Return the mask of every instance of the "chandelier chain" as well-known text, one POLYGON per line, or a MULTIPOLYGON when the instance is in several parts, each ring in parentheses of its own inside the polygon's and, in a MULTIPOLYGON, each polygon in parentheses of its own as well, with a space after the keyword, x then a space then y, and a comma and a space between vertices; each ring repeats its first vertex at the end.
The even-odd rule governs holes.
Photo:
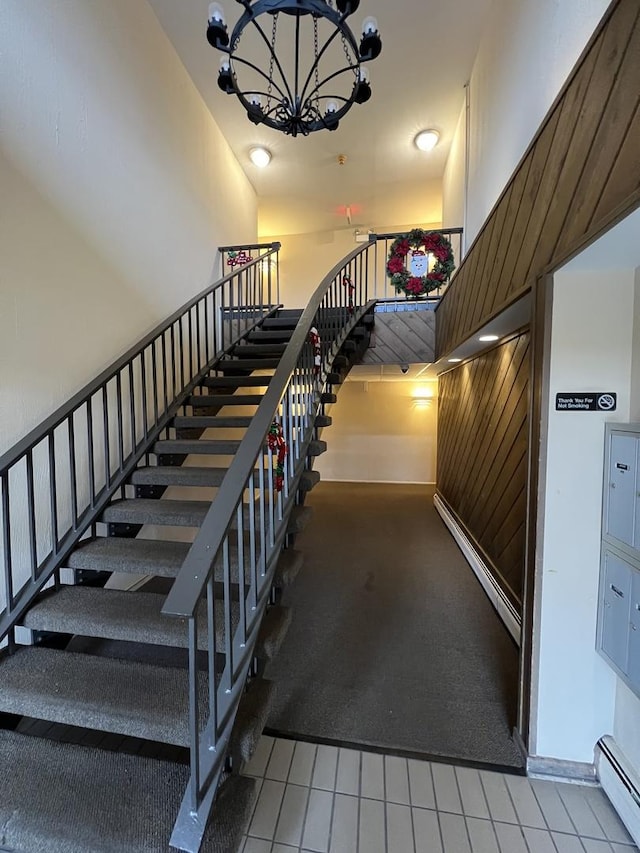
POLYGON ((275 52, 275 48, 277 32, 277 25, 279 13, 275 13, 273 17, 272 35, 271 44, 271 53, 270 58, 268 79, 267 100, 266 108, 267 114, 270 112, 273 83, 273 75, 275 52))
POLYGON ((319 113, 319 88, 320 84, 319 79, 319 72, 318 61, 319 49, 318 26, 318 19, 316 15, 313 16, 314 26, 314 50, 315 72, 315 95, 314 100, 316 112, 319 113))

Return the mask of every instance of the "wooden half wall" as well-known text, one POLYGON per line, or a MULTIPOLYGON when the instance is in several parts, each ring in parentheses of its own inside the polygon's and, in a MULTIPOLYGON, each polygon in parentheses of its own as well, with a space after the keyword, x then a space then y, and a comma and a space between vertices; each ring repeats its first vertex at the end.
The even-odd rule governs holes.
POLYGON ((524 333, 441 376, 439 385, 438 448, 438 494, 459 523, 463 526, 502 589, 517 611, 521 612, 526 510, 530 349, 529 333, 524 333))
POLYGON ((451 351, 532 286, 537 277, 561 264, 640 202, 640 2, 636 0, 616 0, 591 41, 458 270, 437 311, 436 352, 439 357, 451 351))

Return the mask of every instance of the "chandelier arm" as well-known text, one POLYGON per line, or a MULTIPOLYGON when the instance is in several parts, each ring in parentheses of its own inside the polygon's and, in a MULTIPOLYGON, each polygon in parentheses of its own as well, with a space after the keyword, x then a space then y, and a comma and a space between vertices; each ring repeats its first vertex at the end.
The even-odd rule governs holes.
MULTIPOLYGON (((280 74, 287 92, 287 94, 291 102, 294 103, 294 98, 285 74, 273 47, 267 37, 264 31, 252 13, 251 15, 250 21, 255 26, 266 45, 271 56, 280 74)), ((274 83, 276 87, 284 97, 284 94, 281 88, 274 83)), ((245 64, 251 65, 251 63, 245 62, 245 64)))
MULTIPOLYGON (((349 31, 345 32, 341 27, 336 26, 335 30, 329 37, 317 55, 310 69, 302 90, 301 101, 306 99, 306 93, 314 73, 315 69, 319 67, 319 61, 339 34, 346 36, 349 31)), ((358 55, 355 40, 348 39, 351 43, 352 48, 354 48, 356 56, 358 55)), ((318 92, 324 81, 315 87, 318 92)), ((350 66, 351 70, 360 66, 350 66)))
MULTIPOLYGON (((351 72, 357 69, 358 66, 347 66, 335 72, 320 81, 318 85, 318 90, 322 87, 327 83, 333 79, 343 74, 351 72)), ((351 100, 351 98, 347 98, 338 95, 332 96, 327 95, 323 97, 347 101, 351 100)))
MULTIPOLYGON (((250 61, 238 56, 233 56, 233 61, 249 67, 262 77, 268 82, 270 79, 268 75, 250 61)), ((286 93, 275 81, 271 81, 273 86, 282 98, 286 98, 288 93, 290 98, 290 92, 288 88, 286 93)), ((255 92, 258 94, 263 94, 266 96, 267 92, 261 93, 255 92)))
POLYGON ((299 93, 300 58, 300 15, 296 16, 295 39, 295 70, 294 74, 295 84, 295 105, 297 110, 297 108, 299 93))

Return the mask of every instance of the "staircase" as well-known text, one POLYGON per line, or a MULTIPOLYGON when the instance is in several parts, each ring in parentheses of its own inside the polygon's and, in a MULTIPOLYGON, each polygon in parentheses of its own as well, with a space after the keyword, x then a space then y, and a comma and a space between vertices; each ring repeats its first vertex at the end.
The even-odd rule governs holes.
POLYGON ((360 249, 331 273, 304 313, 246 300, 251 316, 235 302, 217 306, 215 287, 149 338, 15 450, 0 460, 6 603, 0 624, 7 645, 0 655, 0 760, 0 849, 20 853, 111 853, 115 851, 236 851, 256 797, 253 779, 241 775, 266 723, 273 687, 262 675, 264 664, 276 655, 290 622, 290 612, 278 604, 280 590, 293 582, 303 563, 294 539, 312 517, 304 498, 319 480, 312 461, 327 448, 319 431, 332 423, 324 408, 335 400, 334 388, 366 347, 374 303, 341 305, 340 279, 346 268, 355 280, 360 249), (16 579, 17 549, 11 550, 19 513, 12 502, 13 474, 21 464, 25 471, 25 549, 31 558, 30 577, 20 585, 16 579), (40 445, 48 449, 49 524, 41 523, 35 473, 40 445), (57 455, 61 424, 68 438, 69 500, 63 507, 57 455), (317 370, 307 333, 314 323, 322 338, 322 365, 317 370), (268 431, 276 423, 288 448, 283 461, 269 444, 268 431), (103 472, 98 463, 96 415, 101 400, 103 472), (87 437, 82 458, 78 411, 86 414, 87 437), (198 320, 209 311, 212 335, 199 333, 198 320), (70 513, 70 525, 63 530, 62 512, 70 513), (41 557, 43 535, 52 549, 41 557), (188 351, 183 350, 188 317, 188 351))

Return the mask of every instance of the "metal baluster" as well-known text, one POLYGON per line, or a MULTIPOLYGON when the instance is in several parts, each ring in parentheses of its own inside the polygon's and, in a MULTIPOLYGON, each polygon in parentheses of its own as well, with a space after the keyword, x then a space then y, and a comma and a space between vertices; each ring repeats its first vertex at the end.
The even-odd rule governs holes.
POLYGON ((77 527, 78 514, 77 497, 76 466, 75 453, 75 438, 74 413, 72 412, 68 418, 69 457, 71 494, 72 524, 74 531, 77 527))
POLYGON ((2 474, 1 481, 2 505, 2 536, 4 548, 4 565, 6 604, 8 614, 13 608, 13 588, 12 565, 11 531, 10 508, 9 479, 8 470, 2 474))
POLYGON ((249 555, 251 571, 250 572, 250 604, 252 611, 256 609, 258 597, 258 573, 256 549, 256 538, 255 497, 255 474, 252 469, 249 479, 249 492, 252 497, 249 510, 249 555))
POLYGON ((141 382, 142 404, 143 429, 144 439, 147 439, 149 430, 148 423, 147 392, 146 367, 146 361, 145 356, 146 348, 141 351, 141 382))
POLYGON ((172 385, 173 397, 177 397, 177 391, 178 381, 176 355, 176 344, 175 323, 172 323, 170 330, 170 349, 172 362, 171 365, 172 385))
POLYGON ((209 313, 208 302, 209 296, 207 295, 204 299, 204 326, 205 348, 205 362, 208 366, 211 360, 211 356, 209 332, 209 313))
POLYGON ((200 784, 199 727, 199 705, 198 672, 197 660, 198 648, 197 618, 193 615, 189 620, 188 626, 189 644, 189 714, 190 736, 190 760, 191 778, 190 782, 191 796, 191 806, 193 811, 197 811, 200 803, 200 784))
POLYGON ((158 424, 159 418, 158 382, 157 365, 156 339, 151 343, 152 368, 153 396, 154 426, 158 424))
POLYGON ((56 472, 55 449, 54 433, 53 429, 48 435, 49 478, 50 505, 51 519, 51 530, 52 552, 56 555, 58 548, 58 518, 56 494, 57 493, 56 484, 56 472))
POLYGON ((27 492, 28 523, 29 535, 29 548, 31 564, 31 576, 34 581, 38 579, 37 566, 37 542, 35 512, 34 478, 33 461, 33 456, 32 449, 29 449, 26 454, 27 492))
POLYGON ((208 693, 209 699, 209 718, 213 741, 209 747, 215 747, 218 736, 217 678, 218 671, 216 635, 216 622, 213 571, 207 582, 206 602, 207 616, 208 693))
POLYGON ((122 388, 121 371, 118 371, 116 378, 117 412, 118 441, 119 463, 120 472, 124 470, 124 445, 123 422, 122 388))
POLYGON ((95 462, 93 426, 92 397, 88 397, 86 405, 87 429, 88 468, 89 481, 90 503, 92 509, 95 505, 95 498, 96 494, 95 481, 95 462))
POLYGON ((183 318, 177 321, 178 325, 179 353, 179 374, 180 378, 179 391, 181 393, 185 386, 184 363, 184 351, 183 318))
MULTIPOLYGON (((264 577, 266 571, 267 559, 266 527, 265 520, 265 481, 264 458, 262 455, 258 457, 259 465, 259 508, 261 563, 261 576, 264 577)), ((258 598, 262 592, 262 582, 258 591, 258 598)))
POLYGON ((193 352, 193 323, 192 316, 193 308, 190 308, 187 313, 187 325, 188 347, 188 366, 187 383, 190 382, 194 375, 193 352))
POLYGON ((166 413, 170 405, 168 372, 167 357, 166 335, 166 331, 162 333, 161 340, 162 363, 163 381, 164 403, 164 412, 166 413))
MULTIPOLYGON (((223 543, 223 572, 224 594, 224 614, 225 648, 226 663, 223 675, 223 682, 222 686, 225 691, 230 692, 232 688, 234 666, 233 651, 232 614, 231 585, 231 574, 229 548, 229 534, 227 531, 223 543)), ((240 503, 240 512, 242 512, 242 506, 240 503)))
POLYGON ((106 383, 102 386, 103 406, 103 418, 104 440, 105 479, 107 489, 111 484, 110 447, 109 425, 108 408, 107 385, 106 383))
MULTIPOLYGON (((246 647, 247 633, 246 608, 245 560, 244 545, 244 509, 241 501, 237 511, 237 550, 238 572, 238 579, 240 618, 239 624, 242 641, 242 647, 246 647)), ((248 513, 250 517, 254 500, 254 496, 250 493, 248 513)))

